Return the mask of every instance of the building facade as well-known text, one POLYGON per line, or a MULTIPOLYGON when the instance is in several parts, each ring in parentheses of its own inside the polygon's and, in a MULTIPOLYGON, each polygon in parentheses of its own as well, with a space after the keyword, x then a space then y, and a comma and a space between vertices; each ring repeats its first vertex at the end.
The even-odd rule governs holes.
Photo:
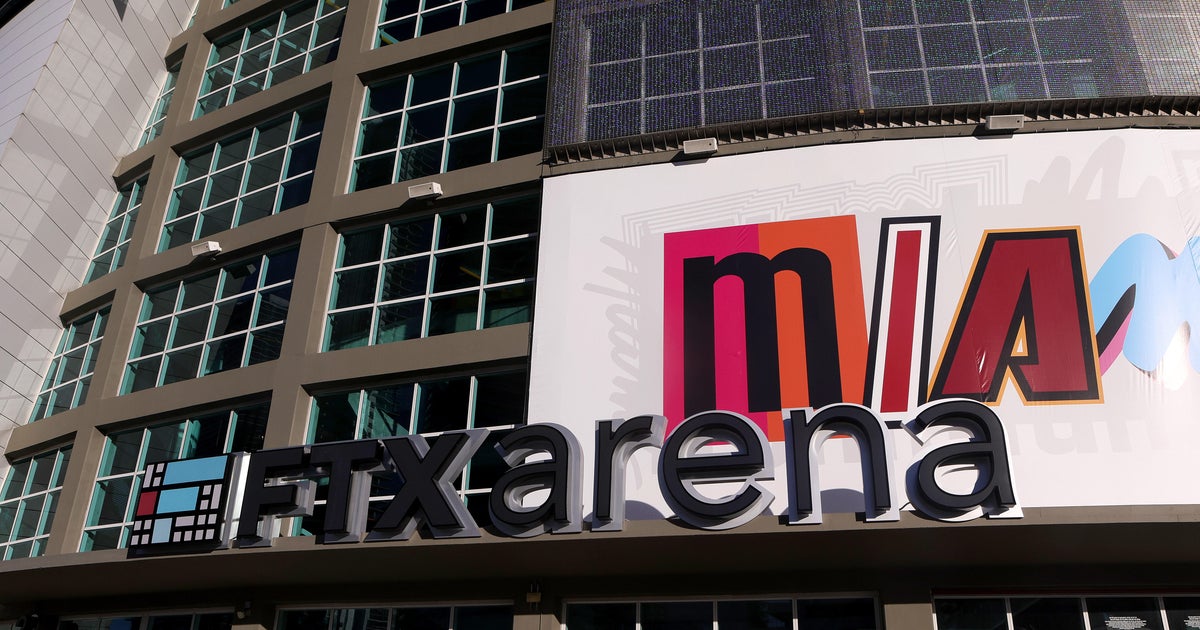
POLYGON ((1012 0, 810 2, 565 0, 223 0, 80 3, 34 0, 0 26, 0 46, 13 68, 0 78, 4 306, 0 335, 6 470, 0 492, 0 622, 25 630, 244 630, 707 628, 887 629, 1190 628, 1200 622, 1199 492, 1192 480, 1200 352, 1189 334, 1200 307, 1200 134, 1200 4, 1183 0, 1079 2, 1012 0))

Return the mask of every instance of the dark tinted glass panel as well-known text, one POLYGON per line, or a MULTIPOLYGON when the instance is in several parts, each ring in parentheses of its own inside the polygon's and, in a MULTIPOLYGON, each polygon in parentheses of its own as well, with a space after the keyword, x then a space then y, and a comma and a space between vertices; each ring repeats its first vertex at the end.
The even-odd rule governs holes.
POLYGON ((1079 598, 1011 598, 1010 605, 1015 630, 1037 630, 1043 628, 1052 628, 1064 630, 1082 630, 1084 626, 1081 604, 1079 598))
POLYGON ((770 601, 722 601, 717 604, 718 627, 722 630, 749 630, 787 628, 792 627, 792 602, 788 600, 774 600, 770 601))
POLYGON ((994 599, 941 599, 933 601, 939 630, 1007 630, 1005 603, 1004 599, 996 598, 994 599))
POLYGON ((863 599, 822 599, 812 600, 802 599, 797 601, 797 616, 799 627, 814 630, 872 630, 878 627, 876 620, 876 605, 873 599, 861 598, 863 599))
POLYGON ((645 603, 641 604, 641 629, 646 630, 711 630, 713 618, 713 603, 709 601, 700 601, 696 602, 679 602, 645 603))
POLYGON ((1087 598, 1086 602, 1091 630, 1122 630, 1128 628, 1143 628, 1147 630, 1162 630, 1161 616, 1155 599, 1150 597, 1114 597, 1110 598, 1087 598))
POLYGON ((616 604, 572 604, 568 606, 566 623, 569 630, 634 630, 636 618, 636 604, 630 603, 618 603, 616 604))

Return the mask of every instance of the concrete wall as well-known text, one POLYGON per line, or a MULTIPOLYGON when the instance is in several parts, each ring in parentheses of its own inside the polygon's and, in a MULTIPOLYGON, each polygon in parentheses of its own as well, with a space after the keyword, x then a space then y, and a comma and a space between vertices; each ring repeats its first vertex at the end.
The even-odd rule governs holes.
POLYGON ((101 0, 37 0, 0 30, 0 59, 7 60, 0 72, 0 454, 12 428, 26 422, 62 329, 60 313, 66 292, 77 287, 87 268, 118 188, 112 177, 119 156, 129 153, 136 144, 166 73, 163 57, 170 38, 187 26, 192 0, 132 0, 115 4, 101 0))

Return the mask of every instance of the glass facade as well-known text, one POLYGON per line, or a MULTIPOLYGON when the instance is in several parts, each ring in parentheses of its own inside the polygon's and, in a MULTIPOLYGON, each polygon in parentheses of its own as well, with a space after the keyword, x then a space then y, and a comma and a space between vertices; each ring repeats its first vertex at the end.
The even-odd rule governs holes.
POLYGON ((103 230, 87 275, 85 282, 91 282, 119 268, 125 263, 132 234, 142 202, 147 178, 143 177, 138 180, 120 189, 114 202, 110 217, 103 230))
MULTIPOLYGON (((416 434, 433 436, 446 431, 485 427, 491 430, 484 444, 478 449, 455 486, 477 523, 482 526, 490 522, 487 506, 487 495, 494 482, 507 467, 493 446, 511 429, 524 424, 528 373, 522 370, 433 379, 366 389, 314 395, 307 442, 315 443, 416 434)), ((402 483, 394 472, 374 472, 367 522, 369 529, 402 483)), ((319 533, 323 520, 328 477, 321 477, 313 517, 303 517, 299 533, 319 533)))
POLYGON ((450 28, 537 4, 540 0, 383 0, 377 33, 376 46, 384 46, 445 30, 450 28))
POLYGON ((548 56, 547 43, 537 43, 483 55, 368 86, 350 186, 351 191, 366 189, 539 151, 542 147, 548 56))
POLYGON ((1200 24, 1200 9, 1187 2, 1016 0, 859 0, 850 4, 818 0, 783 3, 744 0, 647 3, 624 0, 601 4, 579 0, 557 2, 553 53, 556 71, 547 143, 552 146, 703 126, 745 122, 830 111, 1023 100, 1091 98, 1163 94, 1195 94, 1200 84, 1200 59, 1183 51, 1200 51, 1194 27, 1200 24))
POLYGON ((1081 2, 990 0, 953 1, 947 2, 860 0, 871 100, 874 107, 885 107, 943 103, 1097 97, 1102 94, 1131 93, 1137 88, 1129 68, 1121 66, 1121 48, 1127 47, 1131 34, 1112 13, 1116 7, 1081 2))
POLYGON ((291 295, 298 250, 290 249, 240 261, 214 271, 146 292, 129 356, 121 392, 128 393, 273 360, 279 356, 291 295))
POLYGON ((269 406, 264 403, 141 428, 111 433, 107 436, 79 551, 125 548, 128 544, 140 483, 147 464, 237 452, 252 452, 262 448, 269 406))
POLYGON ((309 71, 336 59, 345 17, 346 0, 305 0, 236 32, 214 40, 194 116, 198 117, 309 71))
POLYGON ((38 455, 12 464, 0 490, 0 559, 4 560, 43 556, 58 506, 58 502, 71 452, 70 446, 38 455))
POLYGON ((325 115, 325 105, 321 104, 303 109, 226 138, 201 150, 185 154, 180 160, 159 247, 162 251, 308 203, 325 115))
POLYGON ((109 308, 106 307, 73 322, 64 329, 54 356, 35 402, 30 421, 35 421, 78 406, 85 401, 95 367, 101 341, 104 335, 108 319, 109 308))
POLYGON ((177 65, 168 71, 159 95, 152 109, 146 126, 139 141, 139 146, 142 146, 161 135, 165 122, 168 110, 171 103, 181 67, 177 65))
POLYGON ((514 613, 512 605, 443 605, 397 608, 313 609, 280 611, 276 630, 399 630, 420 629, 457 630, 494 630, 512 627, 514 613))
POLYGON ((496 202, 383 225, 343 234, 332 286, 324 350, 331 350, 527 322, 531 317, 540 200, 535 196, 496 202))
POLYGON ((785 628, 798 628, 802 630, 868 630, 879 628, 876 602, 870 597, 820 599, 749 599, 583 603, 567 603, 564 630, 738 630, 785 628))
POLYGON ((215 612, 197 613, 182 612, 178 613, 156 613, 152 615, 138 616, 71 618, 60 620, 56 630, 229 630, 233 625, 234 614, 230 612, 215 612))
POLYGON ((1064 630, 1104 630, 1111 629, 1178 630, 1194 627, 1200 619, 1200 596, 1115 595, 1092 596, 951 597, 935 598, 934 605, 938 630, 974 630, 982 628, 1000 630, 1017 630, 1037 628, 1052 628, 1064 630))

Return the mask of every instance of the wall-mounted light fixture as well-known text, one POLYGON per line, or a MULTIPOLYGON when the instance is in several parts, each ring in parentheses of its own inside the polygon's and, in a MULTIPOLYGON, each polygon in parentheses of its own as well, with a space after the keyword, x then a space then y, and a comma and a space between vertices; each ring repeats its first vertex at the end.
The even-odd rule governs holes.
POLYGON ((1026 117, 1020 113, 1013 115, 989 115, 986 120, 985 127, 988 131, 1015 131, 1023 128, 1026 117))
POLYGON ((435 198, 440 196, 444 193, 441 186, 438 182, 426 182, 428 183, 415 184, 408 187, 408 196, 412 199, 420 199, 435 198))
POLYGON ((204 241, 195 243, 191 247, 191 253, 194 258, 213 257, 221 252, 221 245, 216 241, 204 241))
POLYGON ((688 140, 684 141, 683 146, 683 154, 686 156, 702 156, 711 155, 717 152, 718 147, 716 138, 707 138, 688 140))

